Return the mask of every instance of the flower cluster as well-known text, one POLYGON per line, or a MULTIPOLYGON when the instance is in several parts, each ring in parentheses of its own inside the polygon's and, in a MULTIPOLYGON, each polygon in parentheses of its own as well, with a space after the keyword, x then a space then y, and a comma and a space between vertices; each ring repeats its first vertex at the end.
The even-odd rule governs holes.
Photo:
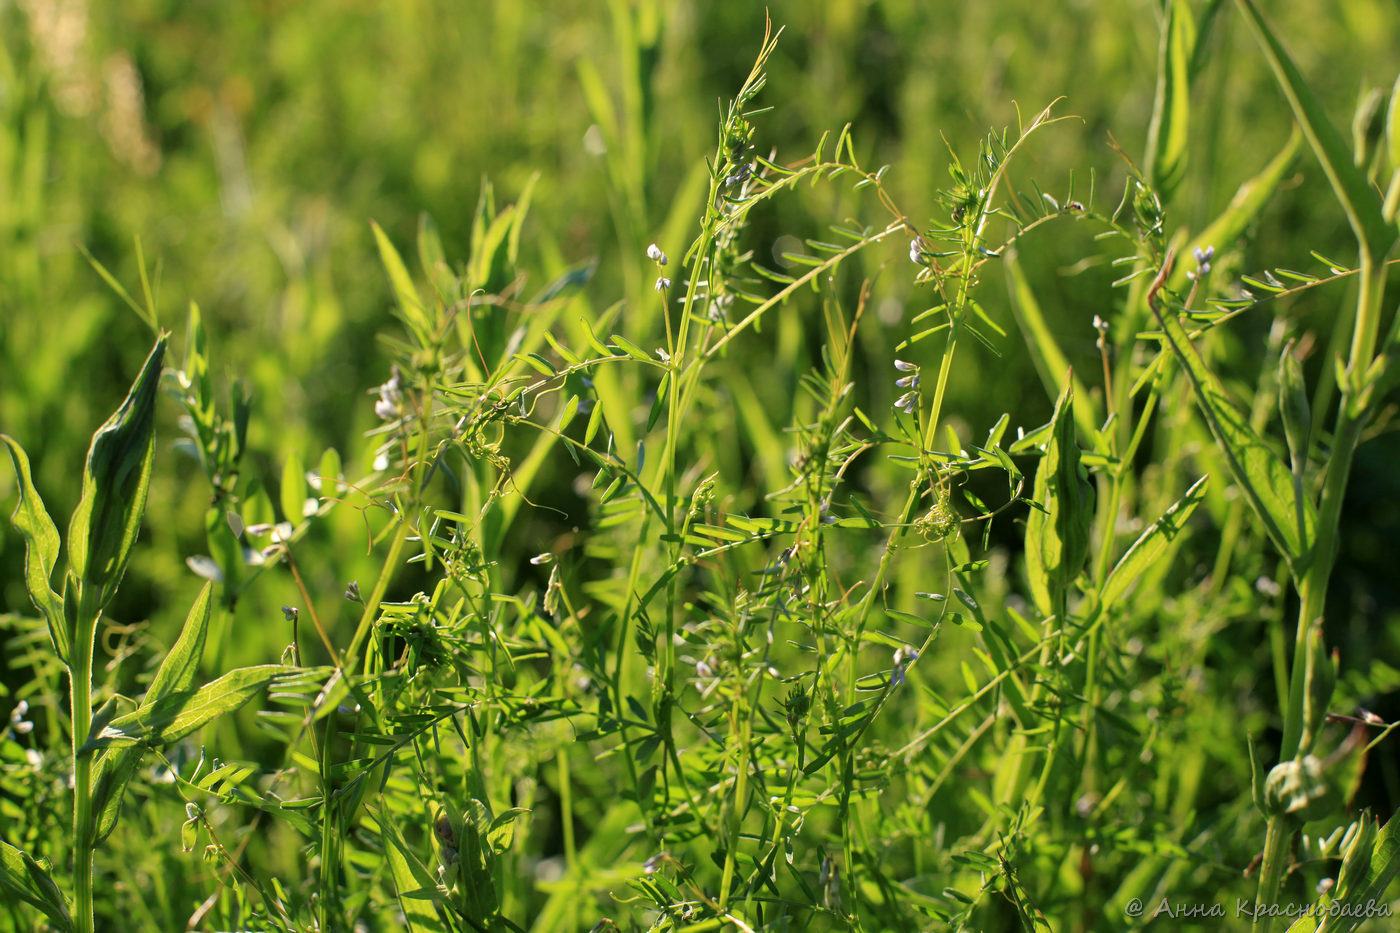
POLYGON ((379 387, 379 399, 375 405, 375 413, 381 420, 390 421, 397 419, 402 413, 403 396, 402 389, 402 377, 397 364, 393 364, 391 371, 391 378, 379 387))
MULTIPOLYGON (((655 242, 648 246, 646 253, 647 257, 657 264, 658 268, 663 267, 668 263, 668 257, 655 242)), ((655 284, 655 291, 661 292, 671 287, 671 279, 665 276, 659 276, 655 284)))
POLYGON ((1186 273, 1188 279, 1195 280, 1211 272, 1211 262, 1215 253, 1214 245, 1203 248, 1198 246, 1193 249, 1193 257, 1196 262, 1196 269, 1186 273))
POLYGON ((894 408, 911 414, 917 403, 919 395, 918 389, 920 381, 919 369, 917 365, 901 360, 896 359, 893 364, 897 370, 909 374, 896 380, 896 387, 908 390, 895 401, 894 408))

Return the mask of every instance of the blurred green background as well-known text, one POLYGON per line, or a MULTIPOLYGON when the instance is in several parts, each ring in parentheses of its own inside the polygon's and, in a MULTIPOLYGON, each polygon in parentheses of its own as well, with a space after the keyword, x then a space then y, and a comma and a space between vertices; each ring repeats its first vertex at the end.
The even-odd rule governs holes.
MULTIPOLYGON (((596 259, 598 269, 579 299, 599 308, 647 297, 643 248, 657 239, 676 257, 688 242, 719 108, 747 74, 764 32, 763 4, 263 0, 252 2, 21 0, 0 3, 0 427, 29 448, 39 488, 58 517, 74 506, 88 436, 118 401, 149 344, 149 332, 87 264, 85 248, 137 294, 136 237, 158 278, 157 307, 179 354, 188 302, 202 306, 218 379, 243 378, 254 398, 246 469, 273 491, 289 455, 313 465, 327 446, 341 450, 350 480, 368 470, 374 387, 387 377, 388 356, 375 335, 394 331, 389 287, 374 251, 370 220, 408 251, 421 213, 433 216, 451 255, 463 258, 484 180, 508 203, 537 175, 520 265, 540 272, 520 290, 534 294, 563 268, 596 259)), ((1149 0, 947 2, 806 0, 768 7, 783 34, 761 102, 759 151, 795 161, 850 121, 863 162, 892 165, 888 186, 916 223, 930 222, 952 148, 970 158, 981 135, 1064 97, 1056 111, 1079 116, 1038 137, 1016 176, 1062 198, 1072 174, 1081 199, 1096 175, 1095 205, 1110 210, 1125 176, 1110 139, 1135 158, 1143 150, 1156 73, 1159 7, 1149 0)), ((1209 60, 1194 91, 1191 165, 1169 227, 1199 226, 1285 143, 1292 119, 1230 4, 1201 3, 1214 11, 1202 49, 1209 60)), ((170 639, 199 582, 183 560, 204 551, 202 519, 209 495, 194 462, 171 453, 177 406, 166 404, 144 545, 112 614, 170 639)), ((1394 2, 1274 3, 1268 13, 1343 128, 1362 89, 1394 80, 1399 19, 1394 2)), ((1022 257, 1072 361, 1094 365, 1092 315, 1112 313, 1111 271, 1077 265, 1090 248, 1075 230, 1057 226, 1022 257)), ((1304 264, 1309 248, 1350 261, 1345 223, 1307 157, 1260 224, 1244 268, 1304 264)), ((951 412, 978 433, 1009 407, 1026 426, 1050 410, 1014 330, 996 358, 976 347, 954 375, 951 412)), ((1365 635, 1395 608, 1387 586, 1369 583, 1395 509, 1366 506, 1339 598, 1366 607, 1365 635)), ((781 235, 818 236, 851 197, 826 188, 782 201, 760 219, 750 245, 760 255, 781 235)), ((353 512, 316 531, 329 544, 312 585, 334 593, 371 566, 353 512)), ((268 659, 287 641, 275 607, 286 598, 269 585, 239 605, 237 660, 268 659)), ((868 366, 885 365, 902 333, 889 326, 925 307, 904 273, 879 280, 879 327, 863 333, 868 366)), ((22 546, 7 524, 0 527, 0 612, 30 613, 21 582, 22 546)), ((1355 498, 1394 502, 1395 483, 1383 442, 1362 459, 1355 498)), ((1313 291, 1285 310, 1324 327, 1346 297, 1337 289, 1313 291)), ((1268 319, 1239 321, 1236 371, 1250 381, 1268 319)), ((561 530, 546 516, 522 524, 511 547, 534 554, 561 530)), ((772 334, 798 374, 813 362, 798 323, 772 334)), ((776 426, 790 423, 792 383, 757 384, 776 426)), ((904 260, 904 244, 862 257, 864 275, 904 260)), ((981 295, 992 316, 1010 323, 1001 288, 981 295)), ((0 470, 0 502, 14 502, 13 476, 0 470)))

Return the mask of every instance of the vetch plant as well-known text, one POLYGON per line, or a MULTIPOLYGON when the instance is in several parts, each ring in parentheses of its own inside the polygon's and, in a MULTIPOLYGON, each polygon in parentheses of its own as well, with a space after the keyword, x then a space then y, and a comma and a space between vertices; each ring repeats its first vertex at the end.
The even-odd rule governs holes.
POLYGON ((92 685, 94 644, 104 612, 115 595, 135 547, 145 507, 154 456, 155 402, 168 337, 161 335, 123 403, 93 436, 83 473, 82 497, 70 520, 61 593, 51 587, 59 567, 60 536, 31 480, 28 457, 17 440, 1 434, 19 479, 20 503, 11 519, 26 541, 26 586, 33 603, 47 621, 54 649, 68 673, 72 776, 71 873, 66 894, 54 878, 53 865, 4 842, 0 881, 8 891, 45 913, 57 928, 82 932, 93 930, 93 851, 115 829, 125 791, 146 751, 175 743, 217 717, 242 706, 258 692, 298 669, 274 664, 234 670, 196 687, 198 669, 211 611, 211 585, 206 585, 190 612, 181 636, 150 682, 142 702, 122 713, 114 697, 94 711, 92 685))
POLYGON ((458 257, 431 220, 370 227, 396 321, 342 413, 365 440, 304 464, 306 432, 265 432, 242 385, 216 404, 202 312, 191 306, 183 367, 163 380, 183 412, 178 446, 197 466, 192 535, 170 533, 164 509, 145 513, 163 335, 124 404, 95 438, 65 551, 14 440, 26 588, 43 622, 6 618, 32 674, 0 730, 1 885, 0 929, 132 927, 304 931, 1142 929, 1159 904, 1301 930, 1357 928, 1366 904, 1389 911, 1398 822, 1371 815, 1385 794, 1357 789, 1395 726, 1376 714, 1400 680, 1385 664, 1386 626, 1340 620, 1341 547, 1366 521, 1342 508, 1392 405, 1397 327, 1381 300, 1397 234, 1395 97, 1366 96, 1349 150, 1253 4, 1163 0, 1145 150, 1095 147, 1042 190, 1056 147, 1079 152, 1071 99, 1021 113, 970 146, 949 142, 942 190, 920 173, 943 152, 917 145, 893 167, 871 167, 865 129, 842 128, 793 157, 770 108, 798 105, 765 87, 779 48, 773 31, 715 125, 712 149, 677 186, 654 174, 665 129, 660 12, 616 7, 614 75, 583 59, 575 72, 593 126, 584 142, 618 239, 573 265, 532 207, 560 186, 534 175, 507 201, 485 182, 458 257), (1239 13, 1257 38, 1301 129, 1264 156, 1212 123, 1221 18, 1239 13), (1288 194, 1304 145, 1315 155, 1355 233, 1358 260, 1248 273, 1270 249, 1269 203, 1288 194), (140 669, 157 636, 113 615, 118 582, 151 548, 151 587, 190 571, 206 580, 170 650, 140 669), (1228 156, 1249 176, 1217 199, 1190 160, 1228 156), (103 866, 127 863, 161 885, 102 885, 103 866), (1356 306, 1319 323, 1308 311, 1350 288, 1356 306), (1376 640, 1375 658, 1351 657, 1357 631, 1376 640), (72 696, 52 698, 61 670, 72 696))

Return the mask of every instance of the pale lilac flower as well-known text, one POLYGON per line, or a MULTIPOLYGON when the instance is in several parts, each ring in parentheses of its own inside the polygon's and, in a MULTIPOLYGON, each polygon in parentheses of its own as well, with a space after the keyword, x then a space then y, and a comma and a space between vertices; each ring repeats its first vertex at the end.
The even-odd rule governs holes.
POLYGON ((1186 272, 1188 279, 1194 280, 1209 273, 1211 269, 1211 262, 1215 253, 1215 246, 1211 245, 1204 248, 1198 246, 1193 249, 1193 256, 1198 266, 1195 270, 1186 272))
POLYGON ((666 265, 668 261, 668 257, 659 247, 655 242, 648 246, 646 253, 648 258, 653 261, 662 266, 666 265))
POLYGON ((919 396, 919 367, 915 364, 903 360, 895 359, 892 365, 901 372, 910 374, 896 380, 896 387, 909 390, 895 401, 894 408, 911 414, 917 403, 919 396))
POLYGON ((655 291, 660 292, 670 288, 672 283, 670 278, 662 276, 656 280, 655 287, 655 291))
POLYGON ((919 653, 915 648, 908 646, 902 646, 894 652, 893 665, 890 682, 891 687, 897 687, 905 683, 905 673, 910 664, 918 659, 919 653))

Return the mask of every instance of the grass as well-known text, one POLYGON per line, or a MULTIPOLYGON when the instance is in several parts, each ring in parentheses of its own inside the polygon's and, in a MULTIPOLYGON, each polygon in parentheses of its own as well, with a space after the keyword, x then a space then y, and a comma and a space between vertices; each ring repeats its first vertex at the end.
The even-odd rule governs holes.
POLYGON ((6 10, 3 174, 31 194, 6 205, 3 419, 15 510, 2 547, 7 727, 0 737, 0 929, 369 930, 1118 930, 1127 928, 1386 929, 1395 871, 1393 588, 1375 555, 1386 536, 1395 319, 1385 300, 1400 189, 1389 89, 1363 96, 1350 138, 1336 127, 1351 101, 1317 62, 1348 42, 1354 68, 1383 67, 1392 10, 1358 3, 1337 23, 1235 3, 1176 1, 1067 11, 1037 32, 1019 3, 951 10, 941 22, 895 2, 775 10, 786 31, 682 8, 559 9, 553 22, 488 5, 489 32, 425 3, 322 19, 317 11, 68 10, 93 32, 75 47, 40 7, 6 10), (723 82, 717 122, 702 87, 723 82))

